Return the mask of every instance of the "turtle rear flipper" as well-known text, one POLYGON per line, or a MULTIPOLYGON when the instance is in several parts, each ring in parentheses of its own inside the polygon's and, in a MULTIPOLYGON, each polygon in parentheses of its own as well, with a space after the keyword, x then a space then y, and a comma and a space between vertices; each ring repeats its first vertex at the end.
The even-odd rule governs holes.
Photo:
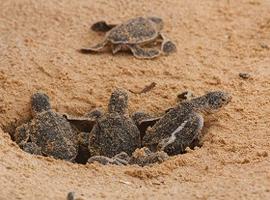
POLYGON ((174 52, 176 52, 176 47, 174 43, 172 41, 168 40, 166 41, 165 41, 162 43, 161 50, 165 55, 168 55, 174 52))
POLYGON ((136 58, 143 59, 151 59, 159 56, 161 52, 159 50, 152 48, 148 48, 150 49, 143 48, 138 45, 127 45, 128 47, 136 58))
POLYGON ((108 43, 107 39, 106 41, 105 39, 104 41, 91 47, 85 48, 81 48, 79 51, 82 53, 89 53, 98 52, 102 50, 108 43))
POLYGON ((176 52, 176 45, 170 40, 162 34, 160 34, 160 38, 162 39, 161 50, 162 53, 166 55, 168 55, 174 52, 176 52))
POLYGON ((118 25, 114 24, 108 24, 104 21, 99 21, 95 23, 91 26, 91 30, 92 30, 96 32, 107 32, 109 31, 116 26, 118 25))
POLYGON ((112 53, 115 54, 120 51, 122 50, 122 45, 118 44, 114 45, 112 45, 112 53))

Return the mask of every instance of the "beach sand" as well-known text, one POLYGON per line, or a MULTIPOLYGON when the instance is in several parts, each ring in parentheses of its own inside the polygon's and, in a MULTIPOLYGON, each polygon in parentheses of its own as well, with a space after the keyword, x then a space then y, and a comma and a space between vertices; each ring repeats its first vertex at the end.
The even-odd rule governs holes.
POLYGON ((270 199, 270 72, 270 0, 222 0, 218 1, 208 0, 154 0, 148 1, 102 0, 98 1, 90 0, 73 1, 55 0, 48 1, 36 0, 0 0, 0 127, 0 200, 21 199, 55 199, 64 200, 70 191, 74 191, 77 197, 85 200, 94 199, 270 199), (129 112, 143 111, 158 115, 177 103, 177 94, 189 90, 197 96, 213 90, 222 90, 231 93, 233 97, 232 102, 219 112, 205 118, 203 146, 185 154, 172 157, 164 163, 152 167, 124 166, 104 166, 97 164, 81 165, 25 153, 11 139, 10 135, 18 125, 31 118, 30 105, 30 95, 39 90, 46 92, 51 98, 53 109, 60 112, 79 116, 98 106, 106 109, 110 93, 117 87, 138 92, 154 81, 157 86, 145 94, 130 94, 129 112), (102 40, 103 35, 90 30, 91 24, 102 19, 111 23, 118 23, 137 16, 161 16, 165 23, 163 33, 176 43, 178 52, 151 60, 138 60, 129 53, 119 53, 113 56, 110 51, 98 54, 89 55, 79 54, 78 49, 89 46, 102 40), (250 79, 241 79, 239 73, 250 73, 250 79))

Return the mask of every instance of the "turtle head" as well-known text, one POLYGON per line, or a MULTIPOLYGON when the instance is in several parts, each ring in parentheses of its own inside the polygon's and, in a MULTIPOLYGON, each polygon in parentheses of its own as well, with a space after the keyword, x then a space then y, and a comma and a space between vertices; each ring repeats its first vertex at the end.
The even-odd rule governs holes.
POLYGON ((158 17, 149 17, 148 19, 152 21, 156 26, 159 31, 163 29, 163 26, 164 24, 162 19, 158 17))
POLYGON ((231 101, 232 97, 229 93, 224 92, 220 91, 216 91, 212 92, 209 92, 201 98, 204 99, 202 104, 202 110, 208 113, 213 113, 229 103, 231 101))
POLYGON ((31 103, 32 111, 33 115, 35 115, 42 112, 47 111, 51 109, 51 107, 50 103, 49 98, 46 94, 41 92, 36 92, 38 93, 33 94, 31 98, 31 103))
POLYGON ((122 89, 116 89, 112 94, 110 98, 110 99, 108 107, 108 111, 111 112, 116 112, 120 114, 125 114, 127 112, 128 104, 128 95, 126 91, 122 89))

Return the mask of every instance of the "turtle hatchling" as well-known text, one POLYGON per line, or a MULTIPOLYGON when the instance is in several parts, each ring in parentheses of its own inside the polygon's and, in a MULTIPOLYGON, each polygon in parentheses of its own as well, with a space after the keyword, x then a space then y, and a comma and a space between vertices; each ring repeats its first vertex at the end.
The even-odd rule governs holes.
POLYGON ((127 111, 128 105, 128 95, 126 91, 121 89, 116 89, 112 94, 110 98, 108 108, 108 112, 99 118, 97 120, 90 134, 89 144, 89 148, 91 156, 106 156, 111 158, 117 154, 124 152, 131 155, 135 149, 141 146, 140 133, 135 123, 129 116, 127 111))
POLYGON ((108 24, 104 21, 100 21, 92 25, 92 30, 102 32, 107 32, 103 41, 95 45, 88 48, 82 48, 80 51, 83 53, 99 52, 104 49, 106 45, 110 44, 112 49, 112 53, 115 54, 119 51, 129 49, 133 54, 136 58, 143 59, 151 59, 159 56, 162 54, 168 55, 169 54, 176 51, 176 47, 174 43, 164 36, 161 32, 163 28, 163 19, 156 17, 138 17, 129 20, 123 23, 118 25, 108 24), (161 48, 157 49, 149 46, 154 44, 161 40, 161 48))
POLYGON ((184 152, 186 148, 191 146, 194 141, 199 137, 204 123, 203 114, 212 113, 219 110, 224 106, 228 104, 231 100, 231 96, 227 93, 220 91, 213 91, 215 92, 210 92, 200 97, 189 100, 184 101, 175 107, 171 109, 159 120, 150 128, 148 128, 145 135, 143 139, 143 145, 149 148, 150 150, 155 151, 159 150, 164 151, 169 155, 175 155, 184 152))
POLYGON ((49 97, 43 93, 39 92, 32 95, 31 99, 31 103, 33 119, 28 123, 22 125, 18 127, 15 132, 15 140, 19 145, 22 149, 30 153, 42 155, 47 156, 51 156, 57 159, 61 159, 69 161, 74 161, 77 154, 78 150, 77 138, 76 133, 72 128, 70 124, 65 117, 53 111, 50 104, 49 97))

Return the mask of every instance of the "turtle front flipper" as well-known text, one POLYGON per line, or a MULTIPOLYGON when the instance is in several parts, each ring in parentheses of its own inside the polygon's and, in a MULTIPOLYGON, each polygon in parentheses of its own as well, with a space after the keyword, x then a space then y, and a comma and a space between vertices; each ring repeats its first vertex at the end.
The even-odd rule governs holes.
POLYGON ((110 157, 102 156, 91 156, 93 157, 89 158, 88 163, 95 163, 95 162, 99 163, 103 165, 111 164, 112 163, 112 159, 108 158, 110 157))
POLYGON ((104 156, 94 156, 88 159, 88 163, 92 163, 97 162, 103 165, 109 165, 107 164, 116 165, 127 165, 129 162, 130 158, 127 153, 123 152, 120 153, 111 158, 104 156))
POLYGON ((89 112, 84 115, 84 117, 92 118, 96 119, 100 117, 104 114, 104 110, 103 112, 102 108, 97 108, 93 109, 89 112))
POLYGON ((103 114, 103 110, 98 108, 96 108, 87 113, 83 116, 79 117, 73 116, 66 113, 62 113, 64 114, 62 115, 72 126, 73 127, 80 132, 91 132, 92 129, 97 119, 101 117, 103 114))
POLYGON ((42 155, 41 148, 37 146, 38 145, 32 142, 28 142, 22 146, 22 149, 26 152, 32 154, 38 155, 42 155))
POLYGON ((107 32, 109 31, 116 26, 118 25, 114 24, 108 24, 104 21, 99 21, 95 23, 91 26, 91 30, 92 30, 96 32, 107 32))
POLYGON ((135 57, 141 59, 152 59, 159 56, 160 55, 160 51, 156 49, 152 48, 146 49, 141 47, 137 45, 127 45, 128 47, 132 52, 135 57))
POLYGON ((152 127, 161 117, 153 117, 149 114, 142 112, 134 112, 132 116, 132 120, 134 121, 140 132, 141 139, 143 139, 143 138, 146 133, 146 131, 148 127, 152 127))
POLYGON ((87 53, 98 52, 102 50, 108 43, 107 39, 106 41, 105 39, 104 41, 91 47, 85 48, 80 49, 79 51, 82 53, 87 53))
POLYGON ((160 38, 162 39, 161 50, 162 53, 166 55, 168 55, 174 52, 176 52, 176 45, 170 40, 162 34, 160 34, 160 38))
POLYGON ((24 144, 27 144, 25 143, 29 142, 30 138, 30 129, 31 127, 29 123, 25 123, 27 124, 24 124, 16 128, 14 136, 15 138, 16 143, 22 148, 24 144))
POLYGON ((92 129, 96 121, 96 118, 92 117, 79 117, 71 116, 65 113, 63 116, 71 125, 74 128, 80 132, 90 132, 92 129))

